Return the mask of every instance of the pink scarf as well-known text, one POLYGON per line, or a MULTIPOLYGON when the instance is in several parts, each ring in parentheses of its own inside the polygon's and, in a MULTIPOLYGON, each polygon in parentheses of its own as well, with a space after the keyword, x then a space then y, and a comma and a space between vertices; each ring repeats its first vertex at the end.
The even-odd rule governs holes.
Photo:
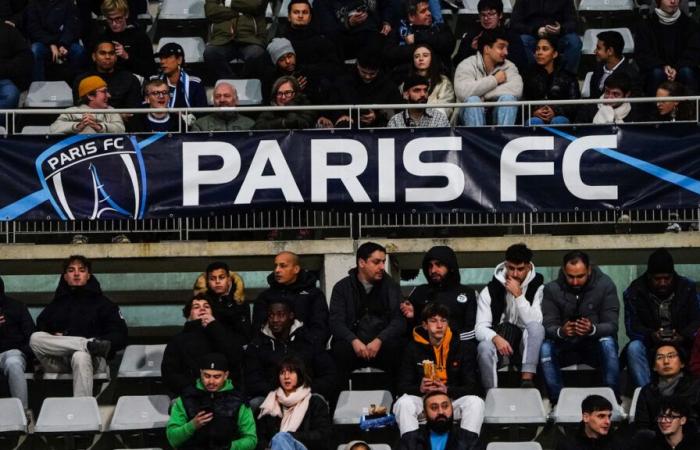
POLYGON ((260 411, 258 419, 266 415, 281 418, 280 432, 295 432, 301 424, 307 412, 311 395, 310 387, 302 386, 288 396, 284 392, 282 388, 278 388, 274 391, 270 392, 260 407, 260 411))

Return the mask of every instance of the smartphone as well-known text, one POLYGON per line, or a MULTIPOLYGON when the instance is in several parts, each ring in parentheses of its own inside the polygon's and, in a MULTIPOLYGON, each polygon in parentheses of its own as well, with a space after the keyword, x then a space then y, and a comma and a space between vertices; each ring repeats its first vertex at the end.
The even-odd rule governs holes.
POLYGON ((662 328, 659 334, 661 339, 665 339, 664 340, 673 338, 674 333, 673 329, 666 328, 662 328))

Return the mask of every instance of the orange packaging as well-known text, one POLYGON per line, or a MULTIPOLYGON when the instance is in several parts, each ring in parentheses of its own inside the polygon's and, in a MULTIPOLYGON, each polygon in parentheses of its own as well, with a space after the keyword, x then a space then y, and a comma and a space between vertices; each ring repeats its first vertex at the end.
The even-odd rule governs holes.
POLYGON ((422 362, 424 374, 424 377, 432 380, 435 379, 436 371, 435 364, 433 361, 427 360, 422 361, 422 362))

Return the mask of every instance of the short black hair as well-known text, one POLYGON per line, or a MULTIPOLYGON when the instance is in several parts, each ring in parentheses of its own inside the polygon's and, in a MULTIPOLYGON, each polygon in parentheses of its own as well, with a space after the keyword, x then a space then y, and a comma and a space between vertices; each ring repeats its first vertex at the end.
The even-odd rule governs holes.
POLYGON ((568 264, 575 264, 581 261, 587 269, 590 265, 590 259, 587 253, 580 250, 574 250, 565 254, 563 258, 563 266, 566 266, 568 264))
POLYGON ((272 305, 279 304, 284 305, 292 313, 294 313, 294 305, 290 299, 285 295, 271 295, 265 302, 265 310, 268 311, 272 305))
POLYGON ((421 3, 429 3, 429 0, 407 0, 406 3, 406 8, 407 16, 416 14, 418 9, 418 5, 421 3))
POLYGON ((449 320, 450 316, 450 311, 448 307, 442 304, 431 302, 424 308, 421 314, 421 318, 423 322, 427 322, 427 320, 433 317, 438 316, 443 318, 449 320))
POLYGON ((433 397, 439 395, 443 395, 447 396, 451 403, 452 399, 444 392, 436 390, 432 390, 434 391, 430 391, 424 395, 423 399, 423 403, 424 409, 428 400, 433 397))
POLYGON ((619 32, 612 30, 607 30, 597 34, 597 39, 602 42, 605 48, 612 48, 614 53, 618 58, 623 55, 624 45, 624 41, 623 37, 619 32))
POLYGON ((668 412, 676 413, 682 417, 689 417, 691 413, 691 410, 687 402, 682 398, 671 395, 673 396, 664 397, 662 396, 659 404, 659 408, 657 412, 658 416, 662 415, 668 412))
POLYGON ((217 270, 222 269, 228 274, 230 271, 229 266, 224 262, 220 261, 216 261, 209 264, 206 269, 205 273, 207 278, 212 272, 217 270))
POLYGON ((66 273, 69 266, 74 262, 78 262, 85 266, 88 272, 88 273, 92 274, 92 270, 91 261, 86 257, 82 255, 72 255, 63 261, 62 266, 62 273, 66 273))
POLYGON ((356 253, 356 263, 361 259, 366 261, 375 251, 380 251, 386 254, 386 248, 381 245, 374 242, 366 242, 359 246, 356 253))
POLYGON ((484 30, 479 37, 477 41, 478 51, 479 53, 483 54, 483 50, 484 46, 492 47, 498 40, 502 40, 508 42, 508 38, 504 30, 499 27, 494 29, 484 30))
POLYGON ((279 363, 277 366, 277 370, 275 373, 275 380, 273 384, 279 387, 279 373, 285 369, 297 373, 298 387, 304 386, 311 386, 311 377, 302 359, 297 356, 285 356, 279 363))
POLYGON ((365 49, 358 54, 356 64, 360 67, 371 70, 379 70, 383 64, 381 54, 375 49, 369 48, 371 49, 365 49))
POLYGON ((518 264, 523 263, 529 263, 532 261, 533 253, 524 243, 518 243, 512 245, 508 247, 505 253, 505 260, 514 263, 518 264))
POLYGON ((499 15, 503 15, 503 4, 502 0, 480 0, 477 6, 477 10, 480 14, 482 11, 495 10, 499 15))
POLYGON ((631 92, 632 86, 632 80, 630 76, 626 73, 619 71, 614 71, 604 82, 604 87, 610 89, 620 89, 625 95, 631 92))
POLYGON ((610 401, 604 397, 599 395, 589 395, 582 401, 581 406, 582 413, 592 413, 598 411, 612 411, 613 407, 610 401))
MULTIPOLYGON (((683 346, 678 344, 674 342, 661 342, 653 348, 652 361, 655 359, 656 354, 661 347, 673 347, 677 353, 682 364, 687 366, 688 356, 683 346)), ((683 371, 684 369, 680 370, 683 371)))
POLYGON ((291 0, 289 4, 288 5, 288 14, 292 13, 291 12, 291 9, 293 4, 304 4, 308 5, 311 11, 311 12, 313 16, 313 8, 309 0, 291 0))
POLYGON ((96 40, 95 40, 92 47, 93 51, 91 52, 96 53, 98 49, 101 44, 106 43, 111 45, 115 47, 114 41, 110 40, 106 38, 100 38, 96 40))
POLYGON ((188 319, 190 315, 192 307, 192 303, 196 300, 205 300, 211 307, 211 304, 209 300, 204 294, 200 293, 201 294, 197 294, 190 299, 184 306, 182 310, 184 318, 188 319))

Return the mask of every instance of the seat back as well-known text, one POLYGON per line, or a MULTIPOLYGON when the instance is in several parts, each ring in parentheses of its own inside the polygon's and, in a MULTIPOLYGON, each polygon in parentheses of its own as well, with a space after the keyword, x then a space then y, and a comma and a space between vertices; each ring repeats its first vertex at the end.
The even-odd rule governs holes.
POLYGON ((151 395, 147 396, 122 396, 118 399, 111 422, 109 427, 110 431, 143 430, 147 430, 159 428, 165 428, 168 422, 169 418, 168 410, 170 403, 168 396, 164 395, 151 395))
POLYGON ((35 433, 58 433, 91 432, 97 433, 101 431, 101 420, 96 399, 93 397, 69 397, 65 398, 49 397, 44 400, 38 417, 36 422, 35 433))
POLYGON ((507 423, 520 424, 531 423, 541 424, 546 422, 546 416, 544 406, 539 391, 533 388, 492 388, 487 393, 485 404, 485 408, 484 423, 501 424, 509 424, 507 423))

